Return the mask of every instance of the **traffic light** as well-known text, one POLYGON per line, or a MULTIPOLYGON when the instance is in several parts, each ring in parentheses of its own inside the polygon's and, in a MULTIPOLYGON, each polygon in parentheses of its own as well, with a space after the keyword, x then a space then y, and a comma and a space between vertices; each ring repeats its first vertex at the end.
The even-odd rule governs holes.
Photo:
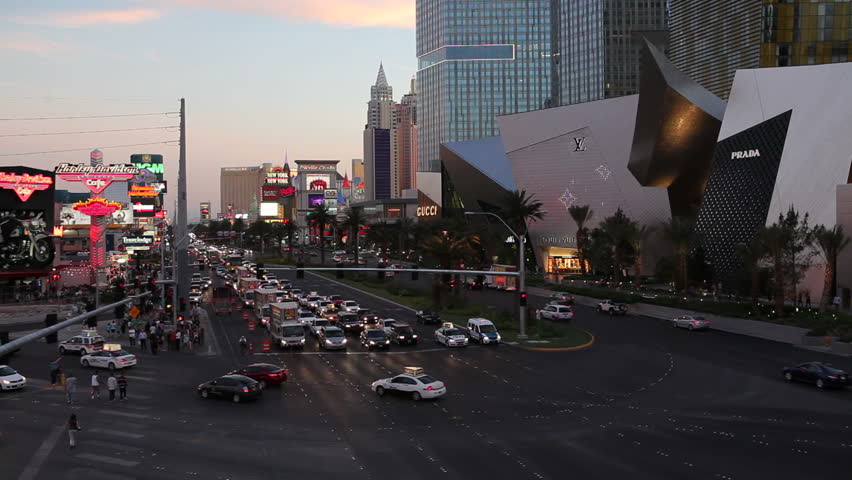
POLYGON ((304 270, 302 270, 304 267, 304 263, 300 262, 299 261, 296 265, 297 270, 296 273, 296 278, 299 279, 304 279, 304 270))
POLYGON ((416 270, 420 267, 419 266, 415 264, 410 266, 411 270, 412 269, 416 271, 411 272, 411 277, 413 281, 417 281, 419 278, 419 274, 416 270))
POLYGON ((177 315, 177 321, 183 321, 184 319, 184 315, 177 315))
POLYGON ((261 279, 265 279, 266 274, 265 267, 264 263, 260 262, 256 264, 256 278, 261 279))
POLYGON ((182 297, 179 300, 179 311, 182 312, 186 312, 187 302, 186 298, 182 297))
POLYGON ((156 279, 152 277, 148 281, 148 290, 151 292, 155 292, 157 289, 156 283, 156 279))
POLYGON ((520 306, 524 307, 527 306, 527 300, 528 296, 527 292, 520 292, 519 299, 520 297, 520 306))

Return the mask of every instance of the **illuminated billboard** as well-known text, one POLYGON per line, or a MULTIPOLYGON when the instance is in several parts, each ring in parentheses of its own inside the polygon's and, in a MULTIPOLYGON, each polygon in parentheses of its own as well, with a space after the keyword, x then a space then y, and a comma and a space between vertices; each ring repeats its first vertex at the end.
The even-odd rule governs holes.
POLYGON ((141 170, 145 170, 157 176, 157 182, 163 182, 164 176, 163 156, 158 154, 134 154, 130 156, 130 161, 133 166, 141 170))
POLYGON ((305 184, 309 190, 325 190, 331 186, 331 176, 327 174, 305 174, 305 184))
MULTIPOLYGON (((78 226, 86 226, 91 225, 91 217, 79 211, 73 209, 71 204, 66 204, 61 207, 59 218, 60 220, 60 225, 67 227, 78 226)), ((127 206, 123 204, 123 208, 112 213, 108 225, 128 225, 134 223, 133 216, 133 211, 127 206)))
POLYGON ((279 204, 274 202, 261 202, 260 205, 260 217, 279 217, 279 204))
POLYGON ((141 198, 139 199, 135 199, 131 202, 133 214, 135 218, 154 217, 156 212, 156 199, 149 199, 141 198))
POLYGON ((8 273, 18 274, 23 277, 33 275, 32 271, 51 268, 55 253, 53 240, 55 181, 53 172, 21 166, 0 166, 0 269, 8 273))
POLYGON ((318 193, 316 194, 308 194, 308 204, 310 208, 316 207, 316 206, 324 204, 324 193, 318 193))
POLYGON ((130 165, 98 165, 61 163, 56 167, 55 172, 56 176, 66 181, 73 182, 80 182, 94 194, 101 194, 113 181, 129 181, 140 172, 136 167, 130 165))

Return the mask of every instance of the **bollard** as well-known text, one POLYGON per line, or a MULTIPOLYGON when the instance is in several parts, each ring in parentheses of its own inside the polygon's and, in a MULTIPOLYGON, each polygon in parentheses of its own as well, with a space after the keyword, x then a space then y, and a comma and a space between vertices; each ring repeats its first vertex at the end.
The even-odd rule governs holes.
POLYGON ((824 336, 824 346, 826 347, 830 347, 831 345, 831 338, 828 336, 824 336))
POLYGON ((262 343, 262 350, 264 353, 268 353, 271 351, 271 347, 270 340, 268 339, 264 339, 262 343))
POLYGON ((254 331, 255 329, 255 323, 253 321, 249 321, 248 325, 249 331, 254 331))
POLYGON ((248 353, 251 355, 253 355, 254 351, 253 342, 249 342, 248 345, 248 353))

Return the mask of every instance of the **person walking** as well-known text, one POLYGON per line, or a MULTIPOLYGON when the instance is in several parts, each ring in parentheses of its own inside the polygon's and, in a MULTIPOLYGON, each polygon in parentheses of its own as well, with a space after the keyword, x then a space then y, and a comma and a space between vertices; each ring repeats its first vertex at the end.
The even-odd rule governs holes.
POLYGON ((190 332, 187 332, 182 335, 183 348, 187 351, 192 351, 191 334, 190 332))
POLYGON ((119 400, 124 402, 127 398, 127 380, 123 372, 121 372, 118 377, 117 381, 119 392, 119 400))
POLYGON ((140 346, 141 350, 145 351, 147 346, 146 344, 147 338, 147 334, 143 329, 139 334, 139 338, 140 346))
POLYGON ((99 373, 96 372, 91 375, 91 399, 100 398, 100 380, 99 373))
POLYGON ((174 343, 175 351, 180 351, 181 344, 182 340, 182 332, 179 330, 177 330, 174 335, 174 343))
POLYGON ((67 427, 69 438, 69 446, 72 450, 76 445, 76 433, 81 430, 76 414, 71 414, 67 422, 67 427))
POLYGON ((109 396, 109 401, 114 401, 115 399, 116 390, 118 386, 118 382, 113 373, 111 372, 107 380, 107 385, 109 396))
POLYGON ((136 335, 136 331, 134 327, 131 325, 128 331, 129 342, 130 346, 135 346, 136 335))
POLYGON ((65 391, 68 404, 73 404, 76 399, 77 383, 77 379, 73 372, 69 372, 68 376, 65 383, 65 391))
POLYGON ((49 363, 49 370, 51 381, 51 385, 56 385, 58 379, 61 372, 60 368, 59 363, 63 357, 60 357, 49 363))
POLYGON ((239 340, 240 351, 243 356, 247 353, 246 352, 248 346, 248 342, 244 335, 239 340))

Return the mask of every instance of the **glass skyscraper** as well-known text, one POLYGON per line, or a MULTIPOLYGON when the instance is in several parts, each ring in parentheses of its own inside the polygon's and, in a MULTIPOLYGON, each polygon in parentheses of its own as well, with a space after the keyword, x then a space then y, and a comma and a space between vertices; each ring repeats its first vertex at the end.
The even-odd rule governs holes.
POLYGON ((495 116, 540 109, 553 104, 552 39, 551 6, 554 0, 417 0, 418 106, 418 172, 440 172, 439 147, 441 143, 500 135, 495 116))

